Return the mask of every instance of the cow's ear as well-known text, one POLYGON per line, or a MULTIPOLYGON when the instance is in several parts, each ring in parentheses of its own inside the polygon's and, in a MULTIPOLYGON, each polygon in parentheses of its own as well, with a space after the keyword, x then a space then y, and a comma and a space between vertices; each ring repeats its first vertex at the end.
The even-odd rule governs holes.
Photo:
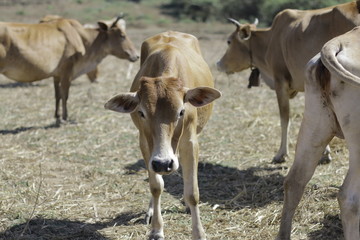
POLYGON ((243 25, 239 30, 239 34, 241 39, 244 40, 248 40, 251 36, 251 30, 250 25, 246 24, 247 25, 243 25))
POLYGON ((108 25, 104 22, 99 22, 101 21, 97 22, 98 25, 100 30, 105 31, 107 31, 109 29, 108 25))
POLYGON ((104 106, 105 108, 106 109, 122 113, 130 113, 134 111, 137 107, 139 103, 139 99, 136 93, 137 92, 133 93, 125 93, 117 95, 108 100, 104 106))
POLYGON ((201 107, 207 105, 221 96, 221 93, 217 90, 213 88, 207 87, 196 87, 198 88, 188 89, 185 94, 185 102, 189 102, 191 104, 196 107, 201 107))

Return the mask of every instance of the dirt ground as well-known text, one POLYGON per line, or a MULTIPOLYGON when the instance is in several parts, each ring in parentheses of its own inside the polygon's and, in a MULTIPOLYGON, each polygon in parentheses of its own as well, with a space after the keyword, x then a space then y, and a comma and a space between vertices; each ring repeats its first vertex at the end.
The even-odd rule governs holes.
MULTIPOLYGON (((100 73, 98 83, 92 84, 83 76, 72 83, 68 105, 70 121, 57 127, 54 118, 54 93, 52 80, 48 79, 31 84, 19 84, 1 76, 0 83, 0 239, 145 239, 150 229, 143 220, 150 196, 146 172, 137 142, 137 131, 132 123, 129 115, 106 111, 103 106, 107 99, 117 93, 128 91, 132 80, 139 67, 139 62, 132 64, 109 56, 99 65, 100 73), (131 66, 130 78, 125 77, 131 66)), ((302 117, 305 94, 301 93, 291 101, 290 153, 287 163, 276 165, 270 163, 280 143, 280 123, 275 93, 263 84, 258 88, 246 89, 249 72, 239 73, 229 76, 217 71, 215 65, 226 49, 226 37, 233 30, 232 26, 218 26, 194 24, 190 27, 180 25, 172 29, 191 33, 198 37, 203 54, 213 73, 217 87, 223 94, 222 98, 216 101, 213 115, 200 137, 199 183, 201 199, 201 217, 208 239, 274 239, 278 230, 283 198, 282 182, 293 160, 297 134, 302 117)), ((336 195, 347 171, 347 151, 342 140, 335 139, 331 142, 333 163, 319 166, 305 193, 294 219, 292 239, 343 239, 336 195)), ((165 239, 176 240, 191 239, 191 220, 181 201, 183 187, 180 172, 165 177, 165 191, 162 198, 162 209, 165 225, 165 239)), ((145 38, 168 29, 155 28, 129 29, 128 34, 138 48, 145 38)))

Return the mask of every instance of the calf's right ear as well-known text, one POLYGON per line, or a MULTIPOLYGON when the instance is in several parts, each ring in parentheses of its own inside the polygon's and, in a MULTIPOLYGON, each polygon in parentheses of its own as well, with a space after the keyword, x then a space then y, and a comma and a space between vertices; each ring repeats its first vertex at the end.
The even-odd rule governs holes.
POLYGON ((122 113, 130 113, 134 111, 137 107, 139 103, 139 99, 136 93, 136 92, 132 93, 125 93, 117 95, 108 100, 104 106, 105 108, 106 109, 122 113))

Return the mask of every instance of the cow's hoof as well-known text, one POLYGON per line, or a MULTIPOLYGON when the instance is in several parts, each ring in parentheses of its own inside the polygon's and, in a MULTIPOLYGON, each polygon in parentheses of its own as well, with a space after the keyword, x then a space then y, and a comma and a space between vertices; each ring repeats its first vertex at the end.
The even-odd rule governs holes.
POLYGON ((286 161, 286 157, 284 155, 279 157, 277 156, 275 156, 272 161, 272 163, 278 164, 283 163, 286 161))
POLYGON ((329 155, 323 155, 318 164, 320 165, 329 164, 332 160, 331 156, 329 155))
POLYGON ((151 234, 148 239, 149 240, 164 240, 164 237, 160 234, 151 234))

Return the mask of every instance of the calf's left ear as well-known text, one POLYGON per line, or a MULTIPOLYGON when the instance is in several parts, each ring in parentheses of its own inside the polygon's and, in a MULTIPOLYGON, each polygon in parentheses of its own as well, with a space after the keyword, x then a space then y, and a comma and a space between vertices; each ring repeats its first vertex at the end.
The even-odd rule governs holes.
POLYGON ((105 106, 104 104, 105 109, 111 110, 122 113, 130 113, 134 111, 137 107, 139 103, 139 99, 136 93, 137 92, 133 93, 126 93, 117 95, 112 98, 106 102, 105 106))
POLYGON ((208 87, 199 87, 191 89, 190 89, 186 91, 185 98, 185 102, 189 102, 191 104, 196 107, 201 107, 207 105, 221 96, 221 92, 216 89, 208 87))

